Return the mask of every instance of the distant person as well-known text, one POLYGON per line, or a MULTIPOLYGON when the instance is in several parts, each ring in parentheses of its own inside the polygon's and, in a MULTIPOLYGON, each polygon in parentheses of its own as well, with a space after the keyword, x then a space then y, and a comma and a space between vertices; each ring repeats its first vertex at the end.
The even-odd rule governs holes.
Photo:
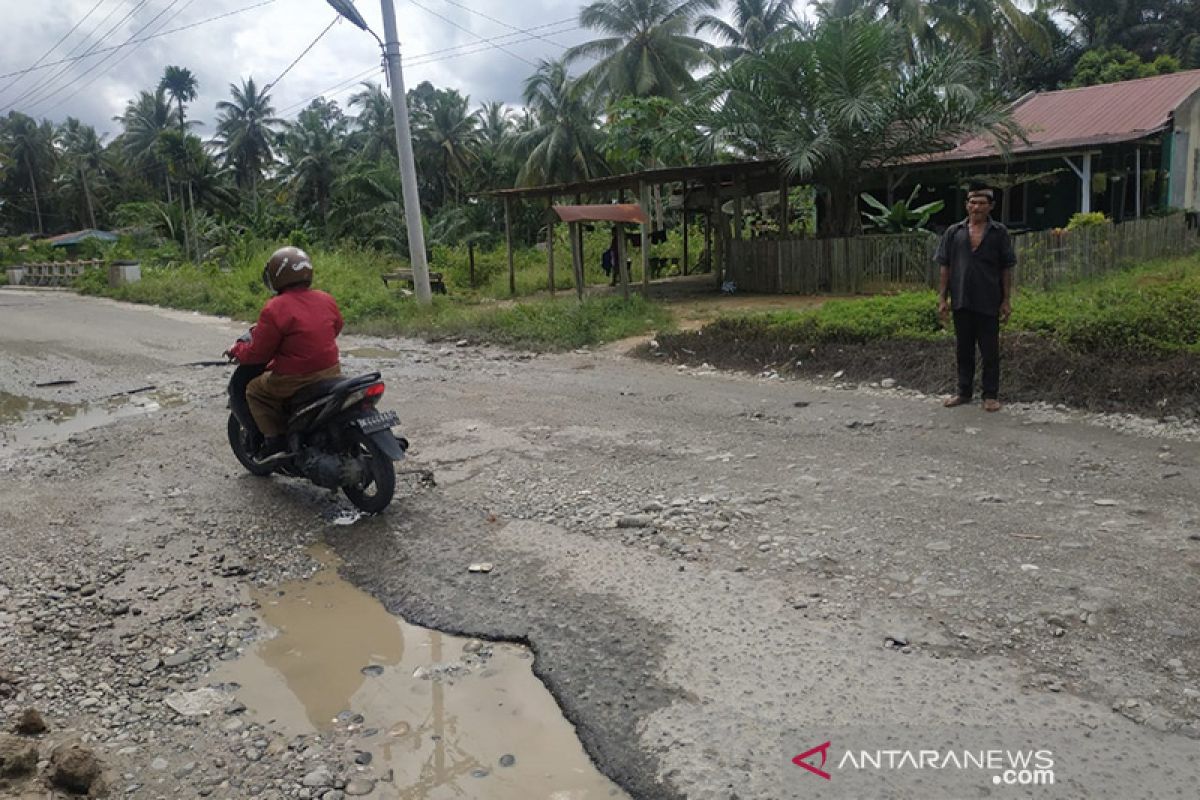
POLYGON ((943 405, 948 408, 969 403, 974 395, 975 352, 978 347, 982 362, 981 393, 984 411, 995 412, 1002 408, 999 401, 1000 369, 999 328, 1011 315, 1012 274, 1017 260, 1006 227, 990 218, 995 201, 992 189, 976 185, 968 192, 966 206, 967 218, 950 226, 942 237, 934 259, 941 266, 938 311, 943 324, 952 311, 956 339, 957 393, 944 399, 943 405))
POLYGON ((610 286, 616 286, 619 277, 618 266, 618 244, 619 228, 615 223, 612 227, 612 234, 610 242, 610 246, 602 255, 602 268, 606 276, 610 276, 610 286))
POLYGON ((274 252, 264 268, 262 280, 275 295, 264 306, 248 341, 240 340, 225 352, 242 364, 265 364, 267 371, 250 381, 246 388, 246 397, 253 419, 266 440, 255 459, 268 461, 286 452, 287 402, 304 386, 341 375, 336 338, 343 328, 343 318, 333 296, 311 288, 313 269, 309 256, 297 247, 284 247, 274 252))

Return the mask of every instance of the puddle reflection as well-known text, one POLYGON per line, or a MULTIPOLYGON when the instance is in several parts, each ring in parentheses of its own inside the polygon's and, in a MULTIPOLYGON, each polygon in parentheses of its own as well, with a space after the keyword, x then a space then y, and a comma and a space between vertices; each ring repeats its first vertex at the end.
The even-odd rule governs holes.
POLYGON ((468 797, 501 800, 590 800, 628 796, 595 769, 547 689, 531 674, 532 653, 517 645, 482 643, 409 625, 387 613, 376 600, 337 577, 336 558, 326 547, 314 547, 311 553, 323 566, 310 580, 290 582, 257 595, 263 620, 279 633, 239 660, 220 667, 214 679, 240 684, 239 697, 257 719, 291 735, 338 728, 351 731, 356 749, 372 754, 361 775, 378 780, 391 770, 392 783, 380 782, 373 796, 403 800, 437 800, 468 797))
POLYGON ((61 441, 74 434, 105 424, 113 420, 180 405, 186 401, 183 397, 164 391, 120 395, 90 403, 68 403, 0 392, 0 443, 13 442, 20 444, 61 441))

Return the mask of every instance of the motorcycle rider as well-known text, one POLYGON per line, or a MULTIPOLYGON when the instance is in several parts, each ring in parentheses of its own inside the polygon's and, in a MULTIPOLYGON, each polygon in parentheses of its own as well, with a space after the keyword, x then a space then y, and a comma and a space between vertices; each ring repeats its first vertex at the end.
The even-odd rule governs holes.
POLYGON ((286 456, 287 401, 303 387, 341 374, 336 338, 345 322, 332 295, 311 288, 313 269, 309 256, 301 249, 289 246, 276 250, 265 265, 262 276, 264 284, 275 294, 264 306, 248 340, 240 339, 225 354, 243 364, 265 364, 267 370, 247 384, 246 397, 253 418, 265 440, 255 459, 261 461, 272 461, 286 456))

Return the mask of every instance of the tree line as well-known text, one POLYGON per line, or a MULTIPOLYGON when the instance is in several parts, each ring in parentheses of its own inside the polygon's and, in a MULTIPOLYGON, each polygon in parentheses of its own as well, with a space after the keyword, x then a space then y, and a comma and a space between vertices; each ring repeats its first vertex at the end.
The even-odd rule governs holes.
MULTIPOLYGON (((563 182, 658 166, 710 163, 739 158, 775 158, 818 187, 825 236, 858 230, 857 196, 879 164, 951 146, 963 135, 983 133, 1004 141, 1020 134, 1006 111, 1011 100, 1027 91, 1102 83, 1200 66, 1200 0, 1067 0, 1024 7, 1013 0, 818 0, 802 18, 792 0, 735 0, 723 15, 720 0, 599 0, 581 8, 579 22, 597 37, 544 62, 524 81, 521 108, 490 101, 477 105, 459 91, 423 83, 408 91, 421 198, 431 241, 448 243, 496 237, 503 212, 479 192, 515 186, 563 182)), ((229 97, 215 105, 214 135, 205 141, 195 133, 197 80, 189 68, 171 65, 158 83, 128 101, 115 136, 106 142, 93 127, 70 117, 59 126, 12 110, 0 123, 0 232, 46 234, 86 227, 146 230, 194 261, 209 260, 234 247, 247 234, 312 242, 350 242, 394 252, 406 251, 390 99, 377 83, 364 83, 344 104, 317 98, 290 120, 278 118, 270 92, 250 77, 229 85, 229 97)), ((518 234, 530 239, 539 227, 539 210, 527 209, 518 223, 518 234)))

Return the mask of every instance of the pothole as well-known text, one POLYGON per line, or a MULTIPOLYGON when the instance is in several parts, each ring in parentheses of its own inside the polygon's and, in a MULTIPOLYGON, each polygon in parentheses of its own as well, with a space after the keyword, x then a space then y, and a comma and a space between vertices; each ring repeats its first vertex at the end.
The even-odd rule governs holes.
POLYGON ((492 800, 590 800, 628 796, 595 768, 549 692, 532 673, 532 652, 523 646, 466 639, 407 624, 387 612, 378 601, 337 576, 338 558, 325 546, 314 546, 310 552, 322 566, 312 577, 255 593, 262 620, 276 632, 240 659, 220 666, 211 679, 237 686, 237 695, 254 721, 292 737, 320 732, 349 738, 347 751, 355 757, 344 769, 347 781, 357 778, 374 783, 373 797, 418 800, 471 797, 492 800))
POLYGON ((37 443, 51 443, 64 440, 71 435, 120 419, 182 404, 185 400, 182 396, 166 391, 154 391, 124 394, 92 402, 71 403, 0 392, 0 445, 11 444, 21 446, 37 443))

